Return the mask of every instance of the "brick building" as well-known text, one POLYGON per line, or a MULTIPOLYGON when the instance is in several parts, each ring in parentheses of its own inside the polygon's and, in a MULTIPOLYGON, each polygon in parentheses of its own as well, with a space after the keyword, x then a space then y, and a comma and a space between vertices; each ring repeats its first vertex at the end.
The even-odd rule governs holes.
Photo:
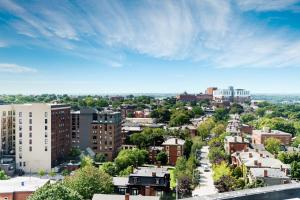
POLYGON ((235 152, 244 150, 248 148, 249 146, 249 141, 240 136, 226 136, 224 140, 224 147, 226 152, 230 154, 234 153, 235 152))
POLYGON ((269 128, 266 127, 262 129, 264 130, 253 130, 252 137, 252 143, 257 144, 264 144, 267 139, 270 138, 275 138, 280 140, 282 145, 288 145, 291 143, 292 135, 292 134, 285 132, 277 130, 272 130, 269 128))
POLYGON ((170 138, 163 142, 162 146, 164 147, 164 151, 167 153, 168 157, 168 164, 171 165, 175 166, 176 162, 178 158, 178 157, 182 156, 184 151, 183 150, 184 145, 185 141, 181 139, 175 138, 170 138))

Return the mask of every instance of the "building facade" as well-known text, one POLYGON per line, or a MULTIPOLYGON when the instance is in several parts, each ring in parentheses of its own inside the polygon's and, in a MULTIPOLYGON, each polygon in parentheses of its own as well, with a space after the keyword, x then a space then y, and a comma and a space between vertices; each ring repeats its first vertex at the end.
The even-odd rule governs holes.
MULTIPOLYGON (((69 152, 71 146, 70 133, 71 135, 70 120, 70 107, 66 105, 37 103, 35 104, 23 104, 4 106, 0 106, 3 111, 3 107, 10 112, 13 116, 11 120, 14 122, 12 126, 13 140, 9 142, 16 145, 11 146, 10 152, 15 152, 16 169, 26 172, 37 172, 42 169, 49 172, 53 166, 57 165, 69 152)), ((0 147, 6 149, 8 145, 0 147)), ((3 133, 1 132, 1 137, 3 133)))
POLYGON ((269 128, 265 128, 262 130, 253 130, 252 137, 252 143, 257 144, 265 144, 265 141, 269 138, 275 138, 279 140, 280 140, 281 144, 284 145, 288 145, 291 143, 292 135, 292 134, 277 130, 272 130, 269 128))
POLYGON ((122 121, 120 112, 102 111, 104 112, 99 112, 97 115, 97 119, 93 121, 92 121, 91 125, 90 134, 90 146, 95 153, 102 153, 106 156, 107 160, 111 160, 116 156, 117 152, 121 146, 121 123, 122 121))
POLYGON ((235 89, 231 86, 227 89, 218 89, 213 91, 213 99, 217 101, 226 101, 240 103, 250 102, 251 100, 250 91, 243 89, 235 89))
POLYGON ((176 165, 177 158, 183 155, 183 148, 185 141, 181 139, 175 138, 170 138, 166 140, 162 145, 164 148, 164 150, 168 156, 168 164, 174 166, 176 165))

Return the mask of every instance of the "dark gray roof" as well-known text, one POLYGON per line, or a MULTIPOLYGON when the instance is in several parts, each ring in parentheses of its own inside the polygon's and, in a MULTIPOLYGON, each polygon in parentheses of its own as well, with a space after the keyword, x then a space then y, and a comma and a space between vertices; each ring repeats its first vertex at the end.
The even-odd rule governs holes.
MULTIPOLYGON (((94 200, 125 200, 125 195, 119 195, 103 194, 94 194, 93 198, 91 199, 94 200)), ((137 196, 131 195, 129 198, 129 200, 158 200, 161 198, 157 196, 147 196, 135 195, 137 196)))

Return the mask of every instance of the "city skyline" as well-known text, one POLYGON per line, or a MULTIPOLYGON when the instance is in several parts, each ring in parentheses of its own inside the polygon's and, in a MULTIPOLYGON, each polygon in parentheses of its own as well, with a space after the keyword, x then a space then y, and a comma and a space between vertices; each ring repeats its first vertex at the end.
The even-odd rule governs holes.
POLYGON ((300 53, 300 21, 300 0, 276 0, 266 3, 262 0, 202 1, 105 1, 52 1, 14 1, 2 0, 0 4, 0 94, 30 94, 53 93, 83 94, 178 93, 186 91, 190 93, 204 92, 207 87, 214 86, 221 88, 226 88, 231 85, 237 88, 244 88, 254 93, 299 94, 300 53))

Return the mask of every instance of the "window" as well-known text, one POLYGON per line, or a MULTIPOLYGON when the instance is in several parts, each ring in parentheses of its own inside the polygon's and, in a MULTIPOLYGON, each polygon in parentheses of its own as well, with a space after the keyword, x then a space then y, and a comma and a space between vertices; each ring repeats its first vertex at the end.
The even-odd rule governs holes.
POLYGON ((47 126, 45 126, 45 130, 47 130, 47 126))
POLYGON ((23 162, 23 166, 25 167, 26 166, 26 162, 23 162))
POLYGON ((32 124, 32 119, 29 119, 29 124, 32 124))
POLYGON ((48 149, 46 145, 45 147, 45 151, 49 150, 48 149))
POLYGON ((48 144, 48 139, 45 139, 45 144, 48 144))
POLYGON ((32 112, 29 112, 29 117, 32 117, 32 112))
POLYGON ((22 124, 22 119, 19 119, 19 124, 22 124))
POLYGON ((49 120, 45 119, 45 124, 47 124, 47 121, 49 120))
POLYGON ((19 144, 21 145, 22 144, 22 140, 19 140, 19 144))
POLYGON ((44 116, 46 117, 44 118, 47 118, 48 114, 46 111, 44 116))
POLYGON ((47 138, 47 132, 45 132, 45 138, 47 138))
POLYGON ((21 139, 22 135, 22 132, 19 132, 19 136, 21 139))
POLYGON ((22 167, 22 162, 19 162, 19 166, 22 167))
POLYGON ((31 139, 32 135, 32 132, 29 132, 29 136, 31 139))
POLYGON ((32 126, 29 126, 29 131, 32 131, 32 126))
POLYGON ((19 117, 22 117, 22 112, 19 112, 19 117))
POLYGON ((29 144, 32 144, 32 139, 30 139, 29 142, 29 144))
POLYGON ((32 149, 32 146, 29 146, 29 150, 31 153, 32 149))
POLYGON ((22 154, 20 152, 19 157, 21 160, 22 158, 22 154))

